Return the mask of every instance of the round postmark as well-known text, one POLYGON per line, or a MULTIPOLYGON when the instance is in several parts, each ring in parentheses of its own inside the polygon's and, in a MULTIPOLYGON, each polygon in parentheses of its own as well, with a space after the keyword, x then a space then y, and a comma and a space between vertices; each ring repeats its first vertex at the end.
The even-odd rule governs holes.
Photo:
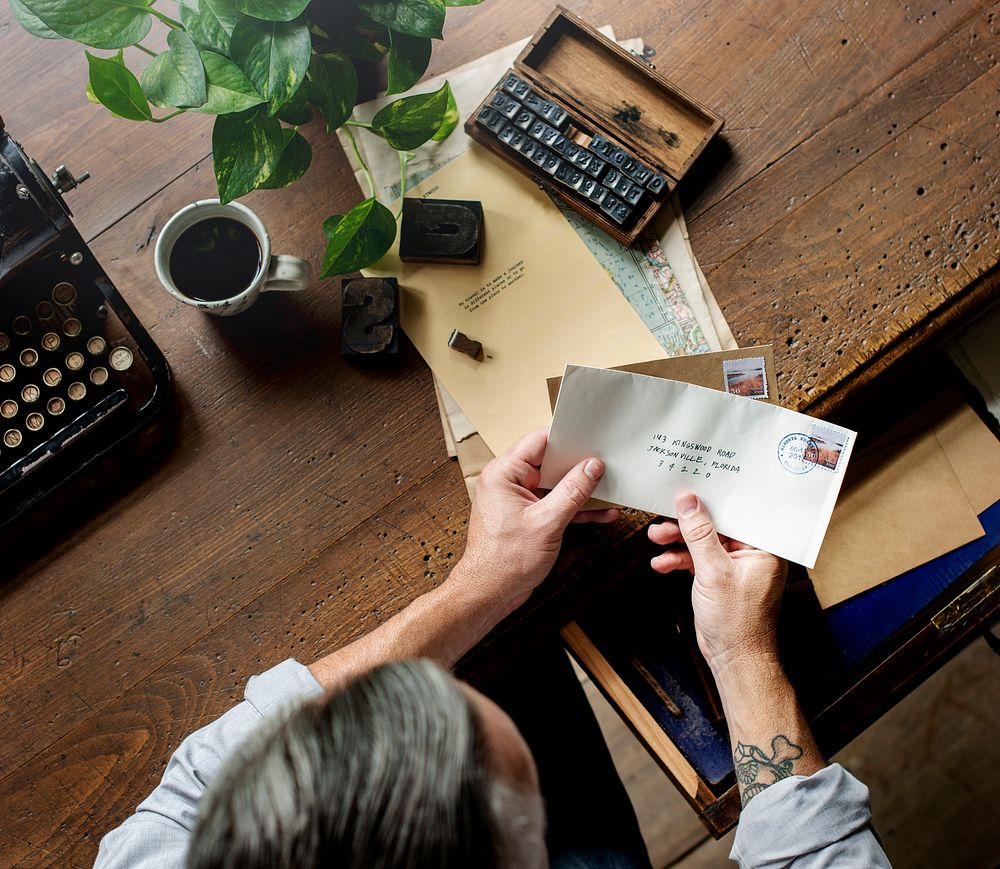
POLYGON ((799 475, 807 473, 816 467, 819 459, 819 449, 814 439, 803 433, 792 433, 783 437, 778 446, 777 453, 779 462, 784 469, 790 473, 799 475))

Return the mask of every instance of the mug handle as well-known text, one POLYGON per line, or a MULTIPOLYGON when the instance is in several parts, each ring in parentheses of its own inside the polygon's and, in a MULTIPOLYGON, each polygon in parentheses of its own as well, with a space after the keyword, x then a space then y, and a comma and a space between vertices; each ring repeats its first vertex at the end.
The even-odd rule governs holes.
POLYGON ((262 291, 293 291, 304 290, 310 285, 312 278, 312 268, 309 262, 301 258, 284 255, 273 255, 271 259, 267 277, 262 291))

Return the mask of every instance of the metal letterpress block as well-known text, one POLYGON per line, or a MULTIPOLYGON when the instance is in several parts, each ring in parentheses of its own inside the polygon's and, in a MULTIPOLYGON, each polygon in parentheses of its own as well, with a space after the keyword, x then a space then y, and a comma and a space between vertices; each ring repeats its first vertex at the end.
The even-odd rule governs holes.
POLYGON ((560 134, 557 130, 550 126, 547 125, 541 136, 541 140, 544 145, 551 147, 556 140, 560 135, 560 134))
POLYGON ((621 173, 616 169, 610 169, 604 179, 604 183, 610 188, 614 190, 622 177, 621 173))
POLYGON ((536 147, 533 153, 529 155, 529 160, 537 166, 542 167, 550 156, 554 156, 550 151, 540 144, 536 143, 536 147))
POLYGON ((562 130, 566 123, 568 116, 567 112, 562 108, 558 106, 553 106, 552 110, 549 117, 549 122, 558 129, 562 130))
POLYGON ((501 89, 518 99, 523 100, 531 93, 530 85, 517 76, 511 73, 505 78, 501 89))
POLYGON ((541 146, 533 139, 527 136, 525 136, 519 147, 519 150, 521 154, 530 159, 535 150, 541 146))
POLYGON ((599 179, 607 165, 605 161, 598 157, 594 156, 590 160, 586 165, 582 167, 585 171, 595 179, 599 179))
POLYGON ((531 92, 522 99, 525 107, 536 113, 540 112, 543 107, 546 103, 546 101, 535 93, 531 92))
POLYGON ((505 123, 504 117, 490 107, 483 107, 477 116, 477 123, 485 127, 495 133, 499 133, 505 123))
POLYGON ((403 199, 399 249, 400 259, 405 262, 427 262, 461 264, 478 264, 480 260, 484 226, 483 206, 479 201, 420 199, 403 199))
POLYGON ((513 148, 519 150, 524 141, 529 139, 522 130, 516 130, 514 134, 510 139, 508 144, 513 148))
POLYGON ((503 143, 510 144, 512 137, 518 132, 516 127, 508 123, 501 130, 498 137, 503 143))
POLYGON ((399 343, 399 299, 398 284, 395 278, 355 278, 342 280, 342 354, 346 357, 371 357, 397 354, 399 343))
POLYGON ((554 154, 550 152, 542 164, 542 170, 551 175, 554 175, 556 171, 562 164, 562 160, 554 154))
POLYGON ((528 131, 531 136, 537 140, 541 140, 543 134, 548 127, 548 125, 542 120, 538 119, 533 122, 528 131))
POLYGON ((586 198, 590 199, 595 187, 597 186, 597 182, 591 178, 584 177, 579 186, 579 192, 586 198))
POLYGON ((523 131, 527 131, 534 123, 536 119, 535 115, 523 108, 517 115, 514 120, 514 124, 523 131))
POLYGON ((654 196, 658 196, 667 188, 667 179, 663 176, 655 173, 650 180, 646 183, 646 187, 654 196))
POLYGON ((588 146, 589 150, 605 158, 609 158, 615 147, 609 141, 599 134, 595 134, 588 146))
POLYGON ((605 212, 611 219, 620 224, 623 224, 631 214, 631 209, 623 202, 613 195, 608 195, 600 205, 601 210, 605 212))
POLYGON ((623 150, 614 146, 609 157, 609 162, 617 168, 621 168, 629 157, 629 155, 623 150))
POLYGON ((635 207, 640 202, 644 194, 643 188, 634 183, 630 183, 630 187, 626 192, 622 193, 622 197, 628 205, 635 207))
POLYGON ((521 104, 509 96, 504 96, 504 102, 502 106, 497 106, 496 110, 500 112, 507 120, 512 120, 522 109, 521 104))
POLYGON ((609 194, 608 189, 600 184, 595 184, 594 188, 591 192, 589 196, 590 201, 595 205, 600 206, 609 194))
POLYGON ((645 186, 652 177, 653 175, 653 171, 640 163, 636 167, 630 174, 633 181, 641 186, 645 186))

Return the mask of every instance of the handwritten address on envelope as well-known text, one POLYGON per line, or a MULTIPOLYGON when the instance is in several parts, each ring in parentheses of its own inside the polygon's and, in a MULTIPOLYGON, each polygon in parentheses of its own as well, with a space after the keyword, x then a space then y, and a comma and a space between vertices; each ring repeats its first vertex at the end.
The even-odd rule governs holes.
POLYGON ((677 493, 695 491, 707 506, 720 533, 810 567, 814 565, 840 489, 856 436, 856 432, 773 405, 689 384, 626 372, 568 365, 562 381, 541 473, 541 487, 550 489, 578 460, 597 455, 607 467, 594 498, 672 517, 677 493))

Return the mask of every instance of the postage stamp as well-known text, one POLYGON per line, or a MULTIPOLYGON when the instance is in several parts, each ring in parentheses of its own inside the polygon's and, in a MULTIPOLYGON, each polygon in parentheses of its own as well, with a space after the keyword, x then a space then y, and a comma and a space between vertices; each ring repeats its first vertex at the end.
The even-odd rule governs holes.
POLYGON ((825 426, 815 423, 810 426, 809 437, 815 444, 818 452, 817 465, 835 471, 839 468, 839 462, 847 443, 847 437, 846 433, 833 430, 825 426))
POLYGON ((807 473, 817 466, 819 452, 816 442, 808 435, 801 433, 790 433, 782 438, 778 446, 777 453, 779 462, 784 469, 790 473, 799 475, 807 473))
POLYGON ((768 386, 765 368, 765 361, 762 356, 753 358, 724 360, 723 365, 725 390, 731 394, 754 398, 768 398, 768 386))

